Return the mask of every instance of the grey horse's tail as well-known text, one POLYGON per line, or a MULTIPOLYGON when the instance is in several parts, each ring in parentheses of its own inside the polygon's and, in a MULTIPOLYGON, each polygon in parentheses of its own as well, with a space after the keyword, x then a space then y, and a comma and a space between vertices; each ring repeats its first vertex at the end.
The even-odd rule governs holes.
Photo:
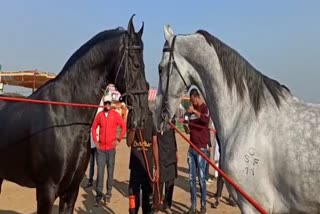
POLYGON ((1 195, 1 190, 2 184, 4 179, 2 178, 0 178, 0 193, 1 195))

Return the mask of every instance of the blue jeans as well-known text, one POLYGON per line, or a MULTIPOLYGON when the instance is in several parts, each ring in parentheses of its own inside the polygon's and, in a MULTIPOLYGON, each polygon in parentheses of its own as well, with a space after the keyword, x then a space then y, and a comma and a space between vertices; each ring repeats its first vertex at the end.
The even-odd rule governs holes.
MULTIPOLYGON (((205 173, 206 180, 210 179, 209 178, 209 168, 210 166, 208 162, 206 162, 206 166, 205 173)), ((211 143, 211 134, 209 130, 209 144, 212 149, 213 145, 211 143)), ((207 156, 210 160, 210 158, 211 157, 210 150, 208 150, 207 156)))
MULTIPOLYGON (((205 180, 208 180, 209 178, 209 168, 210 166, 208 162, 206 162, 205 173, 205 180)), ((207 155, 207 156, 210 160, 211 153, 210 155, 210 150, 208 150, 207 155)))
MULTIPOLYGON (((191 196, 191 207, 196 210, 196 177, 197 175, 199 179, 201 198, 201 207, 205 207, 206 205, 206 181, 205 172, 207 163, 205 159, 200 156, 194 149, 190 148, 189 147, 188 155, 189 175, 190 190, 191 196)), ((206 155, 208 156, 209 151, 208 150, 208 149, 201 148, 200 150, 206 155)))

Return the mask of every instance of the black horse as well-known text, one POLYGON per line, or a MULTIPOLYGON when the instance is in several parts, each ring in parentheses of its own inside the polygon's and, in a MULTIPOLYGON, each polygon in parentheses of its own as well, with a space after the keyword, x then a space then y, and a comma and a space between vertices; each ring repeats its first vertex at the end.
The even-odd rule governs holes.
MULTIPOLYGON (((75 203, 79 190, 80 183, 85 173, 89 159, 89 132, 97 109, 89 108, 78 108, 63 106, 35 104, 20 102, 1 102, 0 113, 0 187, 4 179, 28 188, 36 188, 37 212, 41 214, 47 214, 52 212, 53 204, 56 198, 60 197, 59 213, 73 213, 75 203)), ((108 83, 114 83, 130 108, 129 113, 128 126, 132 128, 141 127, 148 112, 147 94, 143 55, 143 44, 142 40, 143 24, 139 31, 135 32, 132 21, 133 15, 129 22, 127 31, 121 28, 101 32, 87 42, 72 55, 56 78, 48 82, 32 94, 28 98, 55 101, 92 104, 99 104, 108 83)))

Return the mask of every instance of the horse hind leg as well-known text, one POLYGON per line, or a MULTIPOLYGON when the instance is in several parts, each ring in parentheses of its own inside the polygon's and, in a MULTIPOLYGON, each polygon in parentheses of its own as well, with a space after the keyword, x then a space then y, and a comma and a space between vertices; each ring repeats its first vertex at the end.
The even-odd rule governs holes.
POLYGON ((78 187, 71 190, 66 191, 64 194, 59 196, 60 197, 59 208, 59 214, 72 214, 74 209, 75 203, 76 202, 79 191, 79 185, 78 187))
POLYGON ((47 186, 43 187, 37 187, 36 191, 37 205, 37 213, 40 214, 51 214, 53 210, 53 205, 56 198, 57 188, 54 186, 47 186))

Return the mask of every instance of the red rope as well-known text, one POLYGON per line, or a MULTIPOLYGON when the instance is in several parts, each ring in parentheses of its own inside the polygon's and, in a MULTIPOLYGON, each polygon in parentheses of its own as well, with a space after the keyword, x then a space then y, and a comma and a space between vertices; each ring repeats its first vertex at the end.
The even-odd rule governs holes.
POLYGON ((62 102, 54 101, 40 100, 24 98, 10 97, 1 97, 0 95, 0 100, 9 101, 19 102, 23 102, 39 104, 47 104, 54 105, 69 106, 74 107, 91 108, 103 108, 104 106, 89 104, 74 103, 62 102))
POLYGON ((158 200, 157 209, 161 203, 160 192, 159 181, 156 181, 154 177, 150 175, 150 169, 148 161, 145 150, 144 144, 144 140, 141 129, 140 128, 139 133, 140 140, 142 147, 142 151, 146 166, 146 168, 148 172, 149 179, 150 179, 152 183, 153 181, 153 195, 155 192, 155 188, 154 186, 156 185, 158 196, 158 200))
POLYGON ((176 130, 182 138, 188 142, 193 149, 197 151, 197 153, 201 155, 215 170, 217 170, 220 175, 228 182, 245 198, 261 213, 266 214, 268 213, 252 198, 245 192, 230 178, 206 156, 203 152, 192 143, 188 138, 183 135, 181 131, 170 122, 169 121, 170 126, 176 130))

